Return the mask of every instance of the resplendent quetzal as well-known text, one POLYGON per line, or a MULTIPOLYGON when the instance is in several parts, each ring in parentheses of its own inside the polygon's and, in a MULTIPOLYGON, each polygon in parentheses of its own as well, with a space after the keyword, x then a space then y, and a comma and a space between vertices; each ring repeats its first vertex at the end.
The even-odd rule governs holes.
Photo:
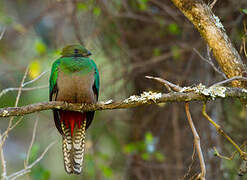
MULTIPOLYGON (((71 103, 96 103, 98 99, 99 89, 99 73, 96 65, 93 60, 88 57, 92 54, 86 48, 81 45, 71 45, 64 47, 61 54, 62 56, 53 63, 50 78, 49 90, 50 92, 50 101, 63 101, 71 103)), ((94 117, 94 111, 86 112, 77 112, 64 110, 60 110, 54 109, 53 111, 54 119, 56 127, 62 136, 62 147, 64 159, 64 164, 66 172, 69 173, 80 174, 82 170, 83 159, 85 143, 85 131, 90 125, 94 117)))

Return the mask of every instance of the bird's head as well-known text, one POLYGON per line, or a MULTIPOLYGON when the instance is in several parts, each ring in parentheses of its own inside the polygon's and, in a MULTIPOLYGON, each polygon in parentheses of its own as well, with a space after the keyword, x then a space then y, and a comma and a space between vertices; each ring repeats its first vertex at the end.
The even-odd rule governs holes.
POLYGON ((85 46, 79 45, 75 44, 77 45, 69 45, 63 48, 61 54, 64 57, 87 57, 91 55, 91 52, 84 47, 85 46))

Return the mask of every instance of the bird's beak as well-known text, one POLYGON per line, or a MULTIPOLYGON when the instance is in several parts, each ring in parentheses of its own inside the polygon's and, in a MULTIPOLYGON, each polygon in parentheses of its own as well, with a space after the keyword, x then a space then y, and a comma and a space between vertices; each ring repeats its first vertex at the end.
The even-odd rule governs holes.
POLYGON ((87 53, 87 56, 93 55, 92 54, 89 50, 87 53))

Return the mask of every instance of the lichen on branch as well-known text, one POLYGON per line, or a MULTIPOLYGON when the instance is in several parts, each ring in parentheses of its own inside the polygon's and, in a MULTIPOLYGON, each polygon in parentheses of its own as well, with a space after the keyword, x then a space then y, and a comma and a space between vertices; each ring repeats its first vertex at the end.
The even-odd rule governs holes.
POLYGON ((20 107, 14 107, 0 108, 0 117, 21 116, 32 113, 52 109, 59 109, 75 111, 92 111, 103 110, 120 109, 124 109, 131 108, 143 105, 152 104, 156 104, 168 102, 179 102, 200 101, 213 100, 219 98, 223 99, 231 97, 245 99, 247 96, 247 90, 240 88, 218 87, 216 88, 222 90, 218 93, 215 92, 215 88, 210 87, 208 88, 202 85, 199 85, 195 87, 190 87, 182 88, 181 92, 160 93, 150 92, 144 92, 139 96, 135 95, 121 101, 114 101, 112 100, 103 102, 99 102, 96 104, 75 104, 57 101, 32 104, 20 107))

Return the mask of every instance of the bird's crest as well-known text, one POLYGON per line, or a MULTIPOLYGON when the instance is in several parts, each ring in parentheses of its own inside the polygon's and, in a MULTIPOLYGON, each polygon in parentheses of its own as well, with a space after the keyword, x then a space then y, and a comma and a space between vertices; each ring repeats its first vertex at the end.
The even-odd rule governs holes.
POLYGON ((87 57, 91 55, 91 52, 88 50, 83 46, 78 44, 73 44, 75 45, 69 45, 63 48, 61 54, 64 57, 87 57))

